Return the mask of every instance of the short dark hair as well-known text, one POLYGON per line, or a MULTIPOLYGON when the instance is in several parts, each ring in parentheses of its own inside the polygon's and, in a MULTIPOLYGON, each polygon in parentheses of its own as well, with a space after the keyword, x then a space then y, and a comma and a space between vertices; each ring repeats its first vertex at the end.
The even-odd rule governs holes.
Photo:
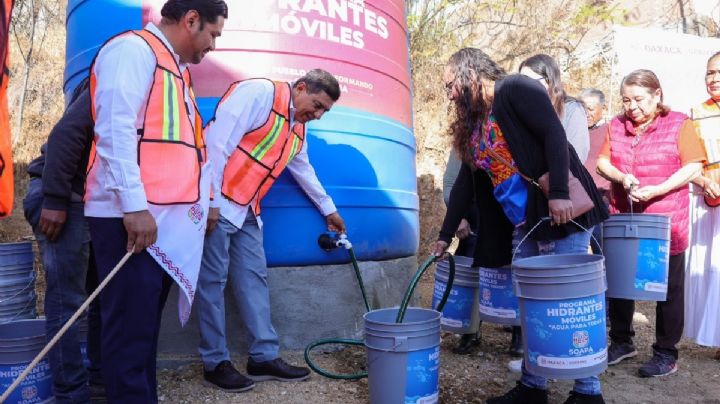
POLYGON ((340 96, 340 88, 337 79, 330 73, 321 69, 312 69, 294 83, 293 87, 295 87, 301 83, 305 83, 309 93, 315 94, 323 91, 334 101, 338 100, 340 96))
POLYGON ((187 12, 193 10, 197 11, 201 18, 201 29, 204 22, 212 24, 217 22, 218 17, 228 18, 228 7, 224 0, 168 0, 163 6, 161 10, 161 16, 178 23, 187 12))

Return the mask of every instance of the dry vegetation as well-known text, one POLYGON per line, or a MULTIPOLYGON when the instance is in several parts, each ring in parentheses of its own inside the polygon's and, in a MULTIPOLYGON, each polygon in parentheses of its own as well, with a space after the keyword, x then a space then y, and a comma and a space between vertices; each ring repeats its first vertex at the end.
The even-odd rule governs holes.
POLYGON ((50 130, 61 114, 64 106, 62 90, 65 53, 65 30, 64 25, 66 0, 16 0, 11 23, 10 38, 11 51, 10 56, 10 77, 8 95, 12 130, 14 170, 16 183, 15 196, 15 207, 12 217, 0 221, 0 241, 15 241, 31 235, 31 231, 22 214, 22 199, 25 194, 28 181, 26 171, 27 164, 39 154, 40 147, 45 141, 50 130))

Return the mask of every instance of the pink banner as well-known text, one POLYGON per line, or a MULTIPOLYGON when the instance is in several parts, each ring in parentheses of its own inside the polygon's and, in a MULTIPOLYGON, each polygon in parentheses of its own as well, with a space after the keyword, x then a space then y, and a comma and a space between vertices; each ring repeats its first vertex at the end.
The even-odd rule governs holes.
MULTIPOLYGON (((261 77, 291 81, 313 68, 323 68, 337 76, 343 94, 337 105, 354 108, 389 117, 411 127, 411 114, 407 36, 403 0, 268 0, 251 3, 242 8, 231 5, 223 33, 216 43, 217 50, 209 54, 202 63, 192 68, 195 92, 200 97, 220 97, 232 82, 248 78, 261 77)), ((159 21, 159 10, 165 0, 144 0, 144 21, 159 21)))

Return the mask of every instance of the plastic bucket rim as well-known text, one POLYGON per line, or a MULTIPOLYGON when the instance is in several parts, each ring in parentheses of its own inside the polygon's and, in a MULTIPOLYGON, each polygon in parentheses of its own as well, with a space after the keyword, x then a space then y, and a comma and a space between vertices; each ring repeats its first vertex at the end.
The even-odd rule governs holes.
POLYGON ((399 307, 393 307, 389 308, 385 308, 372 310, 364 314, 363 317, 365 324, 390 325, 416 325, 427 324, 437 322, 439 323, 442 313, 436 310, 416 307, 407 307, 405 314, 407 318, 407 313, 411 311, 430 312, 434 312, 433 318, 411 322, 406 322, 404 318, 401 323, 391 322, 383 322, 376 320, 369 319, 368 316, 374 313, 383 312, 395 313, 399 312, 399 307))
POLYGON ((557 272, 557 270, 547 268, 539 269, 533 269, 517 268, 512 274, 513 277, 538 278, 559 278, 576 276, 593 274, 596 273, 605 272, 604 266, 599 268, 592 268, 587 271, 573 273, 551 274, 553 275, 538 273, 541 271, 553 271, 557 272))
POLYGON ((516 284, 523 285, 543 285, 551 288, 551 285, 555 285, 557 287, 567 286, 575 284, 580 284, 588 282, 593 282, 604 279, 606 277, 603 275, 599 276, 590 278, 571 281, 559 282, 554 282, 550 281, 546 282, 526 282, 521 280, 512 282, 514 286, 516 284))
MULTIPOLYGON (((0 345, 4 341, 17 341, 29 338, 42 336, 44 339, 46 335, 45 324, 45 319, 19 319, 19 320, 0 323, 0 332, 3 327, 8 327, 12 326, 17 327, 19 323, 25 324, 38 325, 40 334, 32 335, 28 335, 8 338, 4 337, 0 333, 0 345)), ((32 329, 34 327, 28 327, 32 329)))

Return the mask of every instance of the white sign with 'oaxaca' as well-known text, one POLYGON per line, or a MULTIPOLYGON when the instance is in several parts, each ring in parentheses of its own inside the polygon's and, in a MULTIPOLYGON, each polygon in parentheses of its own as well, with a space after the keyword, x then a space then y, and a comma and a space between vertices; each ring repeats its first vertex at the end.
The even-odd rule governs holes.
POLYGON ((690 108, 704 102, 708 97, 704 82, 707 60, 710 56, 720 50, 720 38, 707 38, 656 29, 620 27, 615 27, 614 46, 617 53, 617 63, 616 70, 620 79, 632 71, 638 69, 650 69, 659 77, 664 93, 664 103, 673 110, 689 114, 690 108))

